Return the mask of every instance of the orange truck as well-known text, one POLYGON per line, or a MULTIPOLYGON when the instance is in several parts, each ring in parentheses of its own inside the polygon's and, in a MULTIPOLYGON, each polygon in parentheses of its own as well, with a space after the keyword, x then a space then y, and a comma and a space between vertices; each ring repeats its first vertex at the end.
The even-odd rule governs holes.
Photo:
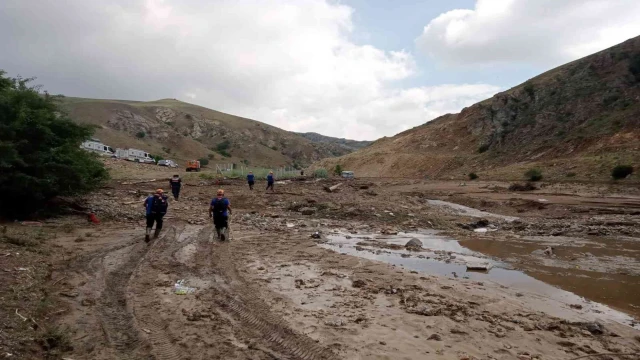
POLYGON ((201 170, 201 166, 200 161, 196 160, 189 160, 188 162, 187 160, 186 170, 187 172, 194 171, 198 172, 201 170))

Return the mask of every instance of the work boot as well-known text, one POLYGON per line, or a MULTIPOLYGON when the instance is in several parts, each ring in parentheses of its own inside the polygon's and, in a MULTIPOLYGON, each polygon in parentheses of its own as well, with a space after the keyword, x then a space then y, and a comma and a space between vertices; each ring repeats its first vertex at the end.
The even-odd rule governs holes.
POLYGON ((220 241, 225 241, 226 239, 226 228, 223 228, 221 231, 220 237, 220 241))
POLYGON ((217 229, 216 227, 217 239, 217 240, 221 240, 221 233, 220 229, 217 229))
POLYGON ((145 241, 145 242, 149 242, 150 240, 150 238, 151 228, 146 228, 145 241))
POLYGON ((161 229, 157 229, 157 227, 154 233, 154 240, 156 237, 157 239, 160 233, 161 229))

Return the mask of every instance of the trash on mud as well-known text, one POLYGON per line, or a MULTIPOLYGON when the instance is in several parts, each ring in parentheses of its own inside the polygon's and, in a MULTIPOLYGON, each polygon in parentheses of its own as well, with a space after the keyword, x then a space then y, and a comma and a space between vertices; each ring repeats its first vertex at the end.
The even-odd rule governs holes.
POLYGON ((174 290, 175 294, 180 295, 184 295, 189 294, 195 292, 196 288, 188 287, 187 284, 186 280, 182 279, 177 281, 174 285, 174 290))
POLYGON ((478 271, 488 271, 494 266, 490 263, 467 263, 466 266, 467 270, 478 271))

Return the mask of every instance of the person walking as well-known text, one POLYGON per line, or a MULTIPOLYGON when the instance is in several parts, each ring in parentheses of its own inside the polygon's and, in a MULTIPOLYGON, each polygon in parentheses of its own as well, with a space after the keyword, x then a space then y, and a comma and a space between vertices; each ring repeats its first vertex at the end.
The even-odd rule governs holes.
POLYGON ((213 221, 216 231, 218 240, 225 241, 227 237, 228 227, 229 226, 228 222, 229 216, 232 213, 230 201, 224 196, 224 190, 220 188, 217 192, 216 197, 211 200, 209 211, 209 218, 213 217, 213 221))
POLYGON ((270 188, 273 193, 274 189, 274 176, 273 171, 270 171, 268 175, 267 176, 267 186, 266 190, 267 192, 270 188))
POLYGON ((163 225, 163 218, 167 211, 168 207, 168 198, 164 194, 162 189, 157 189, 155 194, 151 195, 145 199, 144 204, 146 211, 146 227, 145 242, 149 242, 152 228, 155 222, 156 228, 154 234, 154 238, 158 238, 163 225))
POLYGON ((250 190, 253 190, 253 187, 255 183, 255 178, 254 174, 250 171, 247 176, 247 179, 250 190))
POLYGON ((181 180, 179 176, 180 175, 173 175, 173 176, 169 181, 174 199, 177 201, 178 200, 181 188, 181 180))

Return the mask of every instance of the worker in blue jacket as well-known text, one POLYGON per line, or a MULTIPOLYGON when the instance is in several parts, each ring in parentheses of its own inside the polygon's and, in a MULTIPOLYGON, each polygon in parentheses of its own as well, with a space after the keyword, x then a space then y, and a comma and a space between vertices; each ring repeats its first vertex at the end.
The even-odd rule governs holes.
POLYGON ((249 172, 247 176, 247 179, 250 190, 253 190, 253 187, 255 183, 255 177, 253 173, 251 172, 249 172))
POLYGON ((268 191, 270 188, 272 192, 273 190, 274 192, 274 176, 273 171, 270 171, 267 177, 267 186, 266 190, 268 191))

